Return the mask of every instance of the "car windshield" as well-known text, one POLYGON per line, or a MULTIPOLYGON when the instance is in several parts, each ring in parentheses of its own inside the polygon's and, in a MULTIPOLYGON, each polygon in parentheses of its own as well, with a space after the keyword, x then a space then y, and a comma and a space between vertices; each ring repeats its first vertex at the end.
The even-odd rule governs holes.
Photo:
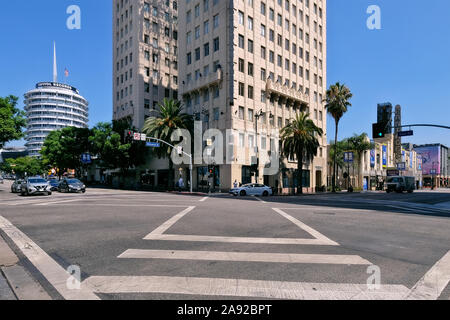
POLYGON ((387 181, 389 183, 395 183, 402 182, 402 179, 397 177, 390 177, 392 178, 388 178, 387 181))
POLYGON ((75 179, 71 179, 66 181, 70 184, 74 184, 81 183, 79 180, 75 179))
POLYGON ((43 179, 29 179, 29 183, 34 183, 32 184, 37 183, 47 183, 47 181, 43 179))
POLYGON ((254 186, 251 184, 247 184, 242 186, 244 188, 250 188, 254 186))

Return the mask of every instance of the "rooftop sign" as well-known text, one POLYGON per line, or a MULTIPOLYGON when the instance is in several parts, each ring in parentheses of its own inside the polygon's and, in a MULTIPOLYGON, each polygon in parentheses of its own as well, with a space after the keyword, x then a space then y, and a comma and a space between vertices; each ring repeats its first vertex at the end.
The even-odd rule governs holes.
POLYGON ((54 87, 70 90, 78 94, 79 94, 79 90, 74 87, 64 84, 53 82, 41 82, 36 85, 36 88, 38 88, 54 87))

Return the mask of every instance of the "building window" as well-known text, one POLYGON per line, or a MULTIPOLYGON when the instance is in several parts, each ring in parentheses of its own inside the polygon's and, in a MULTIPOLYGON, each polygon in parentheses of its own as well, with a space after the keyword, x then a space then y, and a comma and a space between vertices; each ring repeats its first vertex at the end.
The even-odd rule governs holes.
POLYGON ((248 42, 248 51, 251 53, 255 52, 254 51, 253 41, 249 39, 248 42))
POLYGON ((243 73, 244 71, 244 60, 239 58, 238 66, 238 70, 243 73))
POLYGON ((238 38, 238 42, 239 48, 245 49, 244 48, 244 37, 243 35, 239 35, 238 38))
POLYGON ((244 83, 239 82, 239 88, 238 86, 239 90, 239 94, 240 96, 244 96, 245 94, 245 87, 244 83))
POLYGON ((212 41, 214 41, 214 52, 218 51, 220 49, 219 44, 219 38, 216 38, 212 41))

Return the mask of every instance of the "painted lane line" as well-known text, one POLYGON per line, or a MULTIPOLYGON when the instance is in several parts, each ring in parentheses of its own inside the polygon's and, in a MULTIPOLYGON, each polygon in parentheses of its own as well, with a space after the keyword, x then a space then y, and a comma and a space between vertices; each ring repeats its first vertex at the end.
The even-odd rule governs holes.
MULTIPOLYGON (((152 207, 171 208, 186 208, 186 206, 184 205, 157 205, 133 204, 115 204, 111 203, 107 204, 99 204, 95 203, 91 204, 89 202, 88 206, 91 207, 97 206, 100 207, 152 207)), ((79 206, 79 204, 72 204, 68 203, 70 204, 65 205, 65 207, 72 206, 79 206)))
POLYGON ((71 275, 55 261, 43 250, 27 236, 18 229, 2 216, 0 216, 0 227, 22 252, 25 256, 47 280, 61 295, 65 300, 99 300, 98 296, 86 286, 81 285, 80 290, 71 290, 67 288, 67 282, 71 275))
POLYGON ((437 262, 418 282, 411 290, 406 298, 409 300, 437 300, 450 282, 450 250, 446 255, 437 262))
POLYGON ((157 234, 150 234, 144 238, 144 240, 171 241, 180 241, 203 242, 233 243, 267 244, 305 245, 328 246, 336 246, 339 244, 332 244, 328 241, 326 241, 315 239, 305 239, 283 238, 261 238, 239 237, 206 236, 190 235, 179 235, 157 234))
POLYGON ((265 204, 267 204, 267 202, 263 200, 256 196, 255 197, 256 199, 261 202, 265 204))
POLYGON ((66 203, 82 201, 86 201, 87 199, 80 198, 78 199, 72 199, 68 200, 54 201, 41 203, 33 204, 33 206, 46 206, 50 205, 66 203))
POLYGON ((383 285, 377 290, 369 290, 367 285, 354 284, 313 283, 268 281, 237 279, 203 278, 173 277, 131 276, 122 277, 118 276, 105 277, 96 276, 86 279, 83 283, 92 288, 95 292, 108 294, 127 293, 157 293, 214 296, 247 297, 266 299, 321 300, 392 300, 400 299, 409 289, 402 285, 383 285))
POLYGON ((205 202, 208 198, 209 200, 209 197, 205 197, 200 200, 198 201, 201 202, 205 202))
POLYGON ((302 222, 295 218, 289 215, 283 211, 277 208, 272 208, 275 212, 279 213, 282 216, 296 225, 301 229, 307 232, 317 239, 323 242, 327 243, 328 241, 329 245, 338 246, 339 244, 329 239, 323 235, 319 232, 308 226, 302 222))
POLYGON ((401 207, 392 205, 388 205, 388 207, 390 207, 394 208, 398 210, 411 211, 409 212, 420 213, 430 213, 430 211, 428 210, 422 210, 413 208, 401 207))
POLYGON ((347 265, 371 265, 370 262, 356 255, 334 255, 312 254, 292 254, 270 253, 240 252, 222 252, 200 251, 182 251, 160 250, 145 250, 131 249, 126 251, 117 258, 124 259, 162 259, 185 260, 227 261, 238 262, 262 262, 281 263, 304 264, 324 264, 347 265))
POLYGON ((160 226, 151 233, 149 234, 152 235, 161 235, 171 227, 188 213, 195 209, 195 206, 191 206, 184 210, 167 221, 160 226))

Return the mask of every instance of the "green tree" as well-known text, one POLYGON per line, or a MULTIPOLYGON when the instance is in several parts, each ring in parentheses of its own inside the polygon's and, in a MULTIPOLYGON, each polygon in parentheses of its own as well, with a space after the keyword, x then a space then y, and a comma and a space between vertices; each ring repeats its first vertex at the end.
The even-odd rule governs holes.
POLYGON ((109 123, 98 123, 92 130, 89 139, 92 149, 92 153, 98 157, 102 166, 111 169, 120 169, 122 174, 125 175, 130 168, 145 164, 148 153, 144 143, 140 142, 129 143, 125 141, 125 131, 136 131, 136 128, 132 127, 130 119, 123 119, 109 123))
POLYGON ((356 158, 358 162, 358 186, 361 187, 363 183, 362 178, 362 159, 365 152, 374 148, 374 144, 372 143, 368 137, 367 133, 363 133, 360 135, 356 134, 352 137, 348 139, 352 149, 355 152, 356 158))
POLYGON ((310 119, 308 114, 302 112, 296 116, 296 118, 281 130, 282 152, 285 157, 293 159, 295 157, 297 161, 297 177, 298 185, 297 194, 303 194, 303 164, 304 160, 308 161, 312 161, 317 154, 318 148, 321 146, 317 138, 322 136, 323 130, 315 125, 313 121, 310 119))
POLYGON ((10 174, 15 174, 20 177, 24 177, 25 175, 29 176, 42 175, 45 171, 44 165, 40 159, 33 157, 23 157, 15 159, 6 159, 4 163, 0 164, 0 170, 10 174))
MULTIPOLYGON (((337 146, 339 121, 348 110, 348 107, 352 105, 349 101, 353 96, 349 88, 337 82, 335 85, 331 85, 326 94, 326 99, 323 101, 326 102, 325 108, 326 108, 328 113, 334 118, 335 122, 335 147, 337 146)), ((336 172, 337 152, 334 153, 333 169, 332 188, 333 192, 337 191, 336 190, 336 172)))
MULTIPOLYGON (((142 130, 147 136, 159 139, 171 144, 172 144, 171 137, 174 132, 179 129, 186 129, 193 133, 193 117, 185 113, 182 113, 181 103, 179 101, 168 99, 164 99, 163 102, 159 106, 159 114, 155 117, 151 117, 147 119, 142 130)), ((162 143, 161 147, 156 149, 156 155, 160 158, 166 157, 169 158, 169 188, 173 188, 174 182, 173 169, 174 165, 170 156, 172 152, 172 148, 162 143)))
POLYGON ((12 95, 4 98, 0 97, 0 150, 8 141, 18 140, 22 138, 24 134, 22 130, 26 125, 25 112, 20 110, 16 107, 18 98, 12 95))
POLYGON ((60 130, 52 131, 45 139, 41 154, 45 165, 58 168, 60 173, 62 173, 68 169, 75 169, 78 176, 80 176, 82 170, 83 164, 81 161, 82 154, 90 152, 91 146, 89 139, 90 133, 90 129, 84 128, 67 127, 60 130))

